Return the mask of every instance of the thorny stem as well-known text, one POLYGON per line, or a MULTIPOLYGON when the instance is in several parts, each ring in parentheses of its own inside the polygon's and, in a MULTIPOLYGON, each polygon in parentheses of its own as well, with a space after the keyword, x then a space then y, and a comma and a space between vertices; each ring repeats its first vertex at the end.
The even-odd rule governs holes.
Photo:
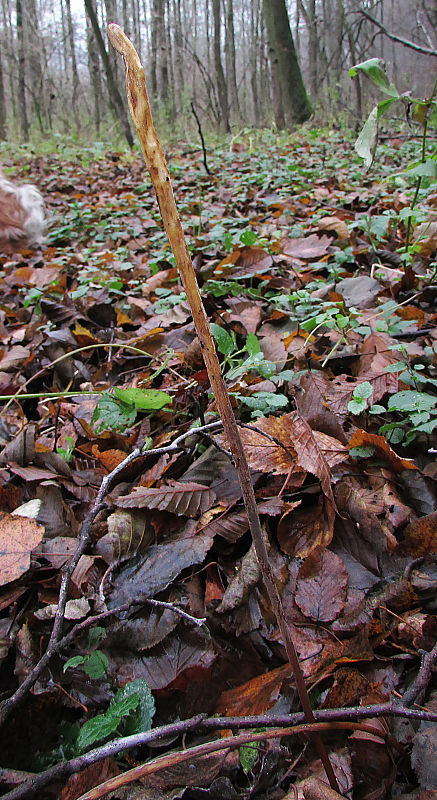
MULTIPOLYGON (((129 39, 117 24, 109 24, 108 31, 110 40, 115 49, 123 56, 125 62, 127 95, 132 116, 156 193, 164 225, 193 315, 193 319, 211 385, 238 475, 253 541, 263 578, 290 662, 300 700, 307 722, 312 723, 314 719, 303 675, 289 627, 287 623, 269 559, 267 549, 260 522, 249 468, 226 386, 224 382, 205 310, 201 298, 194 270, 174 198, 171 181, 166 162, 153 122, 147 92, 144 70, 137 53, 129 39)), ((313 740, 332 789, 340 791, 324 744, 320 735, 315 733, 313 740)))

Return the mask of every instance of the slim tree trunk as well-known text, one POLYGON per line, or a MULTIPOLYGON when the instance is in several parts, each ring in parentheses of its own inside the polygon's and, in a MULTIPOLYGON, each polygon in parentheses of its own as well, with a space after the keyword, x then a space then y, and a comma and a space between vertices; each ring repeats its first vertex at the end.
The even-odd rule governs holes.
POLYGON ((78 104, 79 84, 79 79, 77 65, 74 33, 71 9, 71 4, 70 0, 66 0, 67 23, 69 47, 70 51, 72 79, 72 108, 78 131, 80 130, 80 121, 77 104, 78 104))
POLYGON ((16 17, 18 48, 18 102, 19 100, 18 110, 20 122, 21 132, 23 138, 26 142, 29 137, 29 126, 27 110, 27 104, 25 86, 25 69, 26 65, 23 20, 22 0, 16 0, 16 17))
POLYGON ((4 84, 3 67, 1 53, 1 48, 0 51, 0 140, 4 142, 7 138, 6 121, 6 114, 5 95, 4 84))
POLYGON ((214 40, 213 44, 215 72, 216 76, 219 102, 221 115, 221 123, 226 133, 230 133, 229 111, 226 82, 221 57, 221 36, 220 13, 220 0, 212 0, 214 31, 214 40))
POLYGON ((127 115, 119 89, 116 82, 100 28, 95 10, 93 4, 93 0, 84 0, 86 12, 88 16, 95 36, 106 75, 108 85, 109 99, 115 118, 121 123, 125 136, 130 148, 134 146, 134 141, 127 115))
MULTIPOLYGON (((97 44, 88 14, 86 14, 87 40, 88 66, 94 102, 93 106, 94 110, 94 122, 97 135, 100 135, 101 115, 102 82, 97 44)), ((95 4, 96 0, 91 0, 95 14, 97 13, 95 4)))
POLYGON ((263 13, 266 26, 269 54, 272 71, 272 78, 274 89, 280 99, 280 104, 277 105, 278 113, 277 121, 278 127, 284 127, 280 112, 281 106, 284 116, 284 120, 287 125, 305 122, 311 115, 311 107, 303 81, 293 42, 285 0, 263 0, 263 13))
POLYGON ((230 97, 230 107, 235 117, 239 120, 241 117, 241 112, 239 103, 236 73, 236 57, 235 44, 234 21, 234 13, 233 0, 226 0, 227 6, 226 13, 225 46, 226 72, 228 77, 230 97))

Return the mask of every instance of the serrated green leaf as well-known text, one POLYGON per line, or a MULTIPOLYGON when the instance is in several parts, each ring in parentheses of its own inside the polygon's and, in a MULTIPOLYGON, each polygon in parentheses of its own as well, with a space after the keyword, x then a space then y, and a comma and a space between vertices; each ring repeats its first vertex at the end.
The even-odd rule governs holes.
POLYGON ((172 403, 172 398, 164 392, 158 390, 150 389, 128 388, 124 389, 115 387, 114 390, 115 397, 121 402, 129 406, 133 406, 139 410, 160 410, 166 405, 172 403))
POLYGON ((354 447, 349 449, 349 455, 353 458, 367 458, 373 456, 375 451, 375 448, 371 446, 360 446, 354 447))
POLYGON ((366 408, 366 404, 365 400, 356 400, 352 399, 348 404, 348 411, 354 415, 358 415, 362 413, 366 408))
POLYGON ((117 729, 120 719, 111 715, 104 714, 100 714, 84 723, 79 732, 77 740, 77 746, 80 751, 85 751, 96 742, 106 739, 109 736, 117 729))
POLYGON ((130 712, 136 710, 140 702, 138 692, 134 692, 129 696, 120 698, 116 695, 111 702, 109 709, 109 711, 112 716, 121 718, 129 715, 130 712))
POLYGON ((103 677, 108 669, 109 663, 108 659, 104 653, 99 650, 95 650, 86 657, 83 665, 86 673, 92 680, 97 680, 103 677))
POLYGON ((139 678, 127 684, 118 691, 111 703, 110 708, 133 695, 137 695, 139 700, 135 711, 131 713, 126 721, 125 730, 126 735, 130 735, 140 732, 150 730, 155 712, 155 702, 150 687, 144 679, 139 678))
POLYGON ((356 400, 366 399, 370 397, 373 393, 373 387, 371 383, 367 381, 364 381, 356 386, 353 392, 353 398, 356 400))
POLYGON ((92 650, 106 635, 106 629, 100 626, 96 626, 89 629, 88 633, 87 642, 87 649, 92 650))
POLYGON ((435 407, 437 403, 437 397, 435 396, 424 393, 411 390, 405 390, 390 396, 387 406, 389 411, 397 410, 395 411, 415 412, 426 411, 435 407))

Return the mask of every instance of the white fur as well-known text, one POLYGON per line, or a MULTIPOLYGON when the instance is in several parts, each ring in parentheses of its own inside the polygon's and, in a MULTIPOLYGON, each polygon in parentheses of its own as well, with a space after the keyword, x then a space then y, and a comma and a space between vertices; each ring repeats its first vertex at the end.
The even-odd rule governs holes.
POLYGON ((23 212, 22 228, 24 236, 28 241, 29 245, 39 245, 42 243, 45 223, 44 202, 41 194, 34 185, 28 184, 17 186, 10 181, 0 172, 0 193, 6 196, 14 197, 20 206, 23 212))

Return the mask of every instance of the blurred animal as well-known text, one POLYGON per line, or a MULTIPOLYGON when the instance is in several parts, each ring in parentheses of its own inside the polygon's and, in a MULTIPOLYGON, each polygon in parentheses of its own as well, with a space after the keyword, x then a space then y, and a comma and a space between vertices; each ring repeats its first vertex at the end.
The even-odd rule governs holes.
POLYGON ((45 218, 44 211, 44 202, 41 194, 33 184, 17 185, 11 182, 0 169, 0 252, 9 254, 22 248, 39 246, 43 240, 43 235, 45 218))

